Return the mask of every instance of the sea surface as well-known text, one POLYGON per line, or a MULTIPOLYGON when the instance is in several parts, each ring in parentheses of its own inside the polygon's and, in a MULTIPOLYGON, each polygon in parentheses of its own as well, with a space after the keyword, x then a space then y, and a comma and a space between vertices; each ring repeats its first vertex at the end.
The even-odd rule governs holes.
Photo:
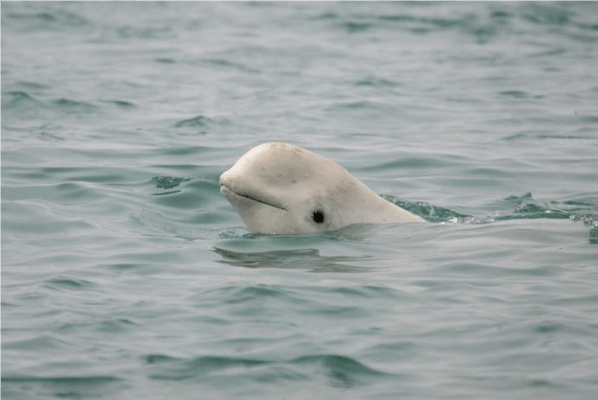
POLYGON ((2 222, 2 400, 75 399, 598 399, 598 42, 598 3, 255 3, 2 2, 1 216, 2 222), (319 236, 270 236, 251 233, 219 190, 219 176, 253 146, 272 140, 294 143, 340 163, 381 196, 430 221, 425 224, 354 226, 319 236))

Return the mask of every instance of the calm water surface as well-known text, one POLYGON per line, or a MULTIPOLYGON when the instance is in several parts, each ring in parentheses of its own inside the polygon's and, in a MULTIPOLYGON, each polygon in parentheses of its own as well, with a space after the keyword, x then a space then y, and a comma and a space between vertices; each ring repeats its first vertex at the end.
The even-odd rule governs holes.
POLYGON ((598 224, 598 8, 595 3, 484 3, 462 4, 368 3, 2 3, 2 399, 220 399, 243 398, 276 399, 596 399, 598 388, 598 238, 590 233, 598 224), (317 152, 341 164, 379 194, 431 222, 423 225, 359 226, 320 236, 267 236, 251 234, 219 191, 218 177, 251 147, 269 140, 284 140, 317 152))

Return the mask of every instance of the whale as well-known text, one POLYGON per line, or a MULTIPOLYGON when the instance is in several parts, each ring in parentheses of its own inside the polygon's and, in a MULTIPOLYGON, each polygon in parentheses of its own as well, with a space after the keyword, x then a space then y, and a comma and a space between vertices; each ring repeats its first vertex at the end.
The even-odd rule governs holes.
POLYGON ((271 235, 306 235, 334 231, 349 225, 358 224, 402 223, 426 222, 422 218, 407 211, 384 199, 375 193, 343 167, 323 156, 292 144, 281 142, 268 142, 257 146, 248 151, 229 169, 220 176, 220 190, 240 216, 250 232, 271 235))

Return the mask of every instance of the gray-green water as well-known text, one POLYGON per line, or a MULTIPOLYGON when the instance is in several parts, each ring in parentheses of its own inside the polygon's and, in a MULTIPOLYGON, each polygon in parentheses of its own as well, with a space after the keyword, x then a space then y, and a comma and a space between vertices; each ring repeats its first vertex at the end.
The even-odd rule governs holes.
POLYGON ((598 392, 598 246, 590 234, 598 213, 598 5, 573 3, 528 4, 298 3, 2 3, 2 399, 220 399, 243 398, 276 399, 595 399, 598 392), (351 227, 331 235, 294 237, 250 235, 219 190, 218 179, 248 148, 269 140, 285 140, 322 154, 346 167, 376 192, 432 222, 424 225, 351 227))

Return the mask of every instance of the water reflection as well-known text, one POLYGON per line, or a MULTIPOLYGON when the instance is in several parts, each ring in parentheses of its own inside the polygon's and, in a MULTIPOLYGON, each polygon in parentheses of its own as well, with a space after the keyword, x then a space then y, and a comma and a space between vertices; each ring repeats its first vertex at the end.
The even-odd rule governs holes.
POLYGON ((236 266, 250 268, 270 268, 303 269, 313 272, 336 272, 351 273, 373 271, 374 267, 363 267, 355 264, 366 262, 371 265, 372 256, 321 256, 318 249, 280 250, 261 252, 238 252, 215 247, 213 251, 222 256, 222 260, 216 261, 221 263, 236 266))

